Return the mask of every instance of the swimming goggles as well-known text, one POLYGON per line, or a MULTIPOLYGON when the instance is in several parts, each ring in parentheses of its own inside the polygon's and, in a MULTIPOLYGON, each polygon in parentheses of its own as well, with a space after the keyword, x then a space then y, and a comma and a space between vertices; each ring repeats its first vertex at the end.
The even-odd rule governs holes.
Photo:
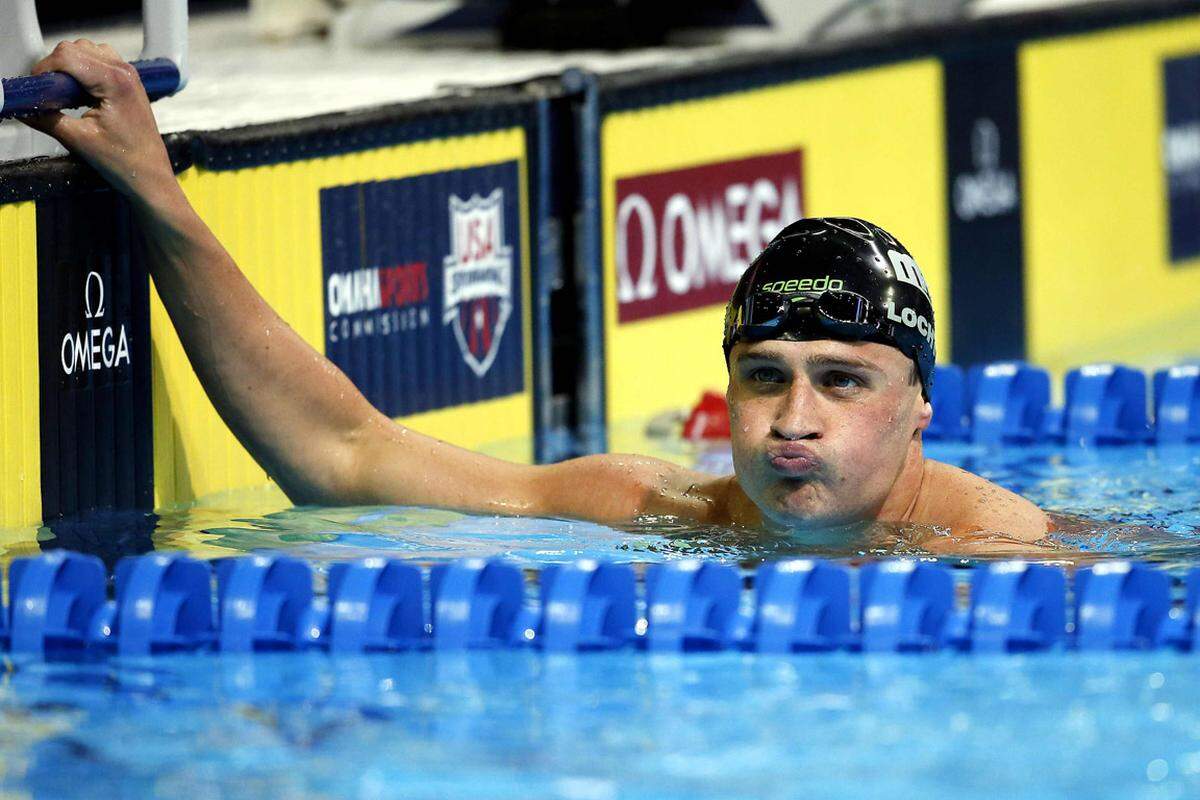
POLYGON ((745 302, 733 327, 731 340, 741 339, 759 341, 780 338, 787 334, 806 336, 823 334, 850 339, 865 339, 879 334, 883 323, 882 315, 866 297, 854 292, 842 290, 827 290, 821 293, 784 294, 772 292, 753 292, 745 302))

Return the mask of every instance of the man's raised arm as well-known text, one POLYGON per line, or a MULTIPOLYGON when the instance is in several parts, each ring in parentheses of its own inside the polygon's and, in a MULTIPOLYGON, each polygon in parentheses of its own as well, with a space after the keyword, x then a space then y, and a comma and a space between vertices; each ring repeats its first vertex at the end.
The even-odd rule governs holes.
POLYGON ((173 173, 145 93, 135 71, 109 47, 82 41, 60 45, 34 72, 63 71, 75 77, 97 99, 81 120, 54 113, 27 121, 93 165, 119 191, 130 199, 146 241, 151 274, 193 367, 222 418, 252 455, 296 503, 391 503, 427 505, 486 513, 558 515, 612 522, 651 512, 707 517, 710 503, 690 472, 655 460, 599 456, 547 467, 516 465, 458 448, 399 426, 375 409, 340 370, 297 335, 260 296, 188 202, 173 173))

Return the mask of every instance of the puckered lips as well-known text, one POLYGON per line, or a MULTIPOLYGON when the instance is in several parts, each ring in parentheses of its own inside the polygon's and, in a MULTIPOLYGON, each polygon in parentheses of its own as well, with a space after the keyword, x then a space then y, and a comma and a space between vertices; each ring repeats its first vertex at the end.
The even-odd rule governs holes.
POLYGON ((765 453, 773 470, 779 475, 790 478, 803 478, 816 471, 821 465, 821 460, 813 450, 798 442, 784 442, 770 445, 765 453))

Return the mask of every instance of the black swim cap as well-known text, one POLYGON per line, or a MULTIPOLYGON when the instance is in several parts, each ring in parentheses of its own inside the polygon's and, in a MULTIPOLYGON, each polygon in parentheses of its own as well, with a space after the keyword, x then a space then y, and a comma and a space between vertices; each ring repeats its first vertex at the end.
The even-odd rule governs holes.
POLYGON ((835 339, 878 342, 895 347, 915 362, 926 400, 930 397, 935 359, 934 314, 926 282, 914 259, 896 238, 877 226, 858 218, 804 218, 783 229, 751 264, 738 283, 726 311, 723 345, 727 364, 732 346, 739 341, 835 339))

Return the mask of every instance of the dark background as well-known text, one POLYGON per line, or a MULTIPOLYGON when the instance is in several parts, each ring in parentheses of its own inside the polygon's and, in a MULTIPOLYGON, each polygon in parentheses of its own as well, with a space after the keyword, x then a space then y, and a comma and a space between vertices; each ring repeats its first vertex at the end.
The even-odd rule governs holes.
MULTIPOLYGON (((431 26, 431 30, 448 24, 452 28, 498 27, 507 46, 561 49, 584 47, 616 48, 659 45, 665 41, 668 31, 678 27, 723 27, 729 25, 763 25, 768 23, 754 0, 474 0, 431 26)), ((92 0, 86 3, 55 0, 37 0, 36 4, 43 33, 49 34, 82 26, 130 21, 140 18, 141 0, 92 0)), ((250 0, 189 0, 189 14, 197 15, 210 11, 246 8, 250 0)))
MULTIPOLYGON (((36 5, 41 26, 44 32, 86 24, 114 22, 141 17, 142 0, 90 0, 86 3, 66 2, 59 0, 37 0, 36 5)), ((193 14, 206 11, 248 7, 248 0, 189 0, 189 12, 193 14)))

